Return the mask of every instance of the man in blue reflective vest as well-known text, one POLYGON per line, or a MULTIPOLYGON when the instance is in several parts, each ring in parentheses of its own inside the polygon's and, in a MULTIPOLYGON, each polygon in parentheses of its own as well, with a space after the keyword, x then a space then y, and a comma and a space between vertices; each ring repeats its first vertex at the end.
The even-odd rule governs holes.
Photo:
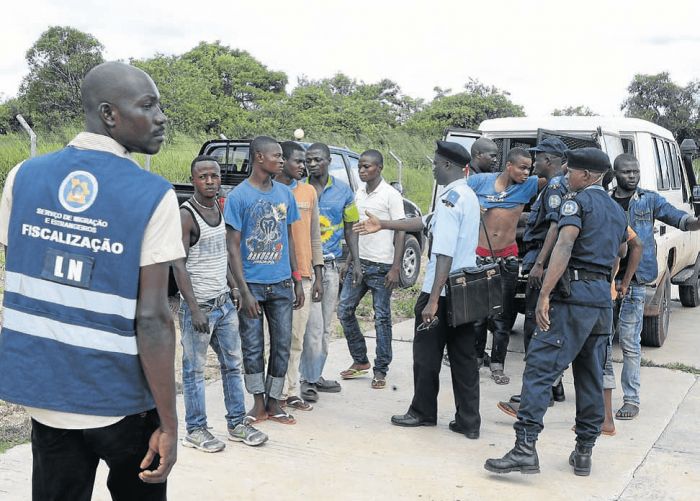
POLYGON ((606 154, 594 147, 568 151, 568 176, 570 192, 562 202, 560 210, 559 232, 541 288, 536 311, 537 328, 528 347, 519 408, 517 415, 515 447, 502 458, 486 460, 485 469, 495 473, 518 471, 522 473, 539 473, 539 463, 535 443, 544 426, 542 421, 550 400, 552 383, 571 362, 576 393, 576 446, 569 459, 576 475, 590 475, 592 450, 604 420, 603 371, 607 343, 612 327, 612 306, 610 276, 617 257, 626 253, 627 225, 624 213, 601 186, 603 176, 610 168, 610 162, 606 154))
POLYGON ((108 483, 113 499, 166 499, 166 478, 176 460, 177 426, 174 373, 175 329, 167 301, 169 261, 184 257, 176 196, 167 180, 140 169, 129 153, 156 154, 163 142, 166 119, 159 106, 159 93, 150 77, 140 69, 121 63, 103 63, 86 74, 81 89, 87 127, 63 150, 26 161, 9 172, 0 204, 0 241, 6 248, 6 282, 0 343, 0 399, 24 405, 32 417, 33 500, 90 500, 98 461, 104 460, 110 469, 108 483))

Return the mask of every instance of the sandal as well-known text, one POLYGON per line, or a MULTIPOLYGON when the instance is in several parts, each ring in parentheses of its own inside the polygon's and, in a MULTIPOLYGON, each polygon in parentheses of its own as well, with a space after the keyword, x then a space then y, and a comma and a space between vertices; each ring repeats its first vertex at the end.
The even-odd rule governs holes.
POLYGON ((287 406, 302 411, 309 411, 313 410, 313 406, 301 398, 297 396, 292 396, 287 398, 284 402, 287 406))
POLYGON ((369 369, 357 369, 349 368, 339 373, 342 379, 353 379, 361 377, 367 374, 369 369))
POLYGON ((291 415, 285 412, 273 415, 268 415, 268 420, 274 421, 282 424, 291 425, 296 424, 295 418, 291 415))
POLYGON ((386 379, 382 376, 374 376, 371 383, 371 388, 376 389, 381 389, 385 388, 386 384, 386 379))
POLYGON ((503 370, 497 369, 491 371, 491 377, 496 383, 497 384, 502 385, 509 384, 510 380, 509 376, 505 375, 503 370))
POLYGON ((615 418, 619 420, 632 420, 638 415, 639 411, 639 407, 633 404, 629 403, 624 403, 622 407, 615 413, 615 418))
POLYGON ((319 397, 317 391, 314 384, 304 382, 301 385, 301 396, 305 401, 314 402, 318 401, 319 397))
POLYGON ((333 380, 326 380, 322 377, 321 376, 315 384, 316 390, 321 392, 336 393, 341 391, 341 385, 337 381, 333 380))

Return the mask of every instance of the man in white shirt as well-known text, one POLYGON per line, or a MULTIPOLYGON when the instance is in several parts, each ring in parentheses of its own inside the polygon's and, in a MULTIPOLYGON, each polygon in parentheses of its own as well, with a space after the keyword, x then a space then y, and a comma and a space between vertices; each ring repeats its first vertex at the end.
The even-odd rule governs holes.
MULTIPOLYGON (((360 301, 369 290, 372 294, 375 317, 376 347, 376 357, 374 363, 374 376, 370 387, 381 390, 386 384, 386 376, 392 357, 392 326, 390 302, 392 289, 399 285, 400 268, 403 251, 405 231, 382 231, 373 234, 361 235, 359 239, 359 254, 363 277, 357 284, 352 281, 352 263, 344 281, 338 307, 338 316, 344 331, 353 363, 347 370, 341 372, 342 379, 352 379, 364 375, 370 367, 365 340, 360 328, 355 312, 360 301)), ((365 210, 381 219, 394 220, 404 219, 405 215, 402 196, 382 178, 383 158, 378 150, 367 150, 361 155, 358 166, 360 179, 366 184, 356 192, 355 201, 362 218, 366 219, 365 210)))

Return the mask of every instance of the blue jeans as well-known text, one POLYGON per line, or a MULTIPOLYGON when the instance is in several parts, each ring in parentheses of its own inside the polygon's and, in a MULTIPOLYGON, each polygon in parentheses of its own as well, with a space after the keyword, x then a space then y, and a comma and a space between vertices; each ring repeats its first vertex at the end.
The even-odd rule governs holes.
POLYGON ((204 312, 208 316, 209 326, 209 334, 198 332, 193 329, 190 307, 182 300, 179 312, 179 321, 183 351, 182 363, 183 369, 183 386, 186 428, 188 433, 195 429, 207 426, 205 398, 205 370, 207 349, 210 344, 219 359, 226 410, 227 425, 232 428, 241 422, 246 414, 243 387, 241 376, 241 341, 239 336, 237 311, 229 298, 223 305, 204 312))
POLYGON ((252 319, 242 312, 239 313, 240 329, 245 374, 244 378, 247 391, 253 395, 266 393, 270 397, 278 400, 282 398, 285 379, 289 361, 292 333, 292 317, 294 297, 292 279, 272 284, 248 284, 250 291, 258 302, 269 326, 270 348, 267 376, 265 378, 263 319, 261 314, 252 319))
POLYGON ((367 292, 371 290, 375 317, 376 349, 376 357, 374 363, 374 372, 386 375, 392 358, 392 328, 390 303, 392 291, 384 286, 384 280, 392 265, 361 260, 363 276, 362 282, 353 286, 352 281, 352 275, 353 265, 350 265, 343 282, 343 286, 338 307, 338 317, 342 326, 353 361, 357 364, 368 364, 367 347, 356 316, 356 307, 367 292))
POLYGON ((328 347, 331 325, 338 298, 339 276, 335 261, 324 263, 323 282, 324 293, 321 302, 312 303, 304 337, 301 359, 300 370, 302 380, 311 383, 316 383, 322 375, 328 353, 328 347))
POLYGON ((619 340, 623 355, 623 366, 621 378, 621 384, 624 396, 623 401, 639 406, 640 402, 639 392, 640 388, 641 342, 641 334, 646 292, 646 286, 632 283, 626 294, 622 299, 619 316, 618 325, 619 340))

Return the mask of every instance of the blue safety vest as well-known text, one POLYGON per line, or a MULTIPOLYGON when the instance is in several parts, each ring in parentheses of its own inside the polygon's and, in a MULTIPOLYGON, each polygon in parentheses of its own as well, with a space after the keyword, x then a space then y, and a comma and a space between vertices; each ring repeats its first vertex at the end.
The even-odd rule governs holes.
POLYGON ((136 343, 135 316, 138 291, 141 247, 145 229, 153 213, 171 185, 162 178, 142 170, 130 160, 107 152, 67 147, 57 152, 26 161, 18 170, 13 187, 13 201, 9 227, 2 329, 0 336, 0 399, 28 406, 89 415, 120 416, 138 413, 153 408, 154 403, 140 364, 136 343))

